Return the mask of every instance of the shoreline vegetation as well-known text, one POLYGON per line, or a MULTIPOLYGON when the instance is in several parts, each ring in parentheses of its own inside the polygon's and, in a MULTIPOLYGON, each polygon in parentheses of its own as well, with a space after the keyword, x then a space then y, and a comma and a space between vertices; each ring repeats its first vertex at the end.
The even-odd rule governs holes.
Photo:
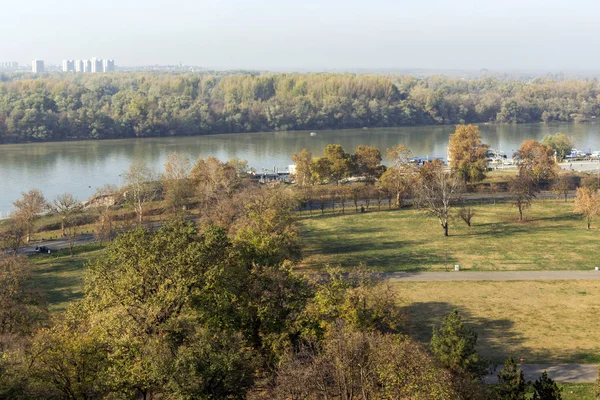
POLYGON ((120 73, 98 76, 46 75, 32 78, 31 74, 0 74, 0 144, 38 142, 206 135, 210 134, 307 130, 323 130, 412 126, 497 123, 593 122, 600 113, 600 84, 586 80, 557 80, 538 78, 526 81, 488 77, 468 80, 438 76, 423 78, 399 75, 311 74, 266 73, 262 74, 223 73, 218 75, 183 73, 120 73))

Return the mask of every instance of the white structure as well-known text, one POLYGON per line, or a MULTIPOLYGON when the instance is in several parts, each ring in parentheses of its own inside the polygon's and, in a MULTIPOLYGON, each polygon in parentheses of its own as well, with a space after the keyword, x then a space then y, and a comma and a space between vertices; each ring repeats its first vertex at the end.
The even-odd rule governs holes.
POLYGON ((94 57, 94 58, 91 59, 91 72, 94 73, 98 73, 103 71, 103 63, 102 59, 98 59, 94 57))
POLYGON ((19 69, 18 68, 18 62, 0 62, 0 69, 13 70, 19 69))
MULTIPOLYGON (((95 57, 90 60, 73 60, 73 71, 77 72, 86 73, 92 73, 111 72, 115 70, 114 64, 114 60, 110 59, 100 59, 95 57)), ((64 69, 64 65, 65 61, 63 61, 63 71, 64 69)))
POLYGON ((103 72, 110 72, 114 71, 114 60, 110 59, 106 59, 104 60, 103 61, 103 72))
POLYGON ((92 72, 91 70, 91 66, 92 64, 90 60, 82 60, 83 66, 83 72, 86 73, 92 72))
POLYGON ((62 68, 63 72, 75 72, 75 61, 73 60, 63 60, 62 64, 62 68))
POLYGON ((42 60, 33 60, 32 63, 32 72, 35 73, 43 73, 44 71, 44 61, 42 60))

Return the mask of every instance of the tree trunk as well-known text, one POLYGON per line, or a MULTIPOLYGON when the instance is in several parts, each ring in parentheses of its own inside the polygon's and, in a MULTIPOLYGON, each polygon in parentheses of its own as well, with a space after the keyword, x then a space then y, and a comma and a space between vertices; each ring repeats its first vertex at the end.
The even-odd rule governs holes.
POLYGON ((442 226, 444 230, 444 236, 449 236, 448 229, 448 222, 446 222, 442 224, 442 226))
POLYGON ((587 221, 587 229, 590 230, 591 228, 591 218, 588 218, 587 221))
POLYGON ((63 216, 63 219, 61 221, 61 227, 62 237, 65 237, 66 236, 65 227, 65 220, 63 216))
POLYGON ((519 221, 522 221, 523 219, 522 207, 520 206, 518 207, 519 211, 519 221))

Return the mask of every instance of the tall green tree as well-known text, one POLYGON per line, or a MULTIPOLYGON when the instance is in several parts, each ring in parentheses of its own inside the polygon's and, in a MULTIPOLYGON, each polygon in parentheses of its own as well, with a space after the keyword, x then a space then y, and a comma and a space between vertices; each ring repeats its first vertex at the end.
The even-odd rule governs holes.
POLYGON ((349 176, 351 169, 351 155, 345 152, 341 145, 337 144, 328 144, 324 150, 324 157, 329 160, 330 168, 330 177, 331 181, 339 185, 340 181, 349 176))
POLYGON ((511 357, 505 361, 503 369, 498 374, 498 383, 494 390, 497 400, 525 400, 527 392, 529 386, 529 382, 525 380, 522 370, 518 369, 514 359, 511 357))
POLYGON ((363 145, 357 146, 353 159, 354 163, 355 173, 367 181, 367 183, 373 183, 376 179, 380 177, 384 170, 381 165, 382 158, 381 151, 375 147, 363 145))
POLYGON ((549 134, 545 135, 540 144, 550 147, 554 151, 556 155, 557 161, 562 161, 565 157, 567 155, 571 153, 573 146, 573 140, 566 135, 562 133, 557 133, 553 135, 549 134))
POLYGON ((439 329, 434 329, 432 338, 430 344, 431 349, 442 365, 456 373, 468 375, 475 379, 480 379, 486 374, 488 363, 482 360, 477 353, 476 346, 478 336, 475 331, 464 324, 458 310, 454 310, 449 315, 445 317, 443 322, 439 329))
POLYGON ((292 159, 295 164, 295 171, 293 175, 296 183, 301 187, 306 187, 312 184, 312 173, 311 169, 312 159, 312 154, 305 149, 304 149, 298 153, 294 153, 292 159))
POLYGON ((561 390, 555 382, 550 378, 548 376, 545 370, 542 375, 532 384, 534 393, 533 394, 533 400, 562 400, 561 390))

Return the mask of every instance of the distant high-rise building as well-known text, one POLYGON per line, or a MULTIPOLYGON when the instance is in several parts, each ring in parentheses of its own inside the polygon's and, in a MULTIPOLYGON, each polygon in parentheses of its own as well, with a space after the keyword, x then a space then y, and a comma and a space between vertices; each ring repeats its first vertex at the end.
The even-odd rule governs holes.
POLYGON ((114 71, 114 60, 110 59, 106 59, 104 60, 103 61, 103 72, 110 72, 114 71))
POLYGON ((73 60, 63 60, 63 72, 75 72, 75 61, 73 60))
POLYGON ((83 66, 83 72, 86 73, 92 72, 92 64, 90 60, 82 60, 83 66))
POLYGON ((32 63, 32 72, 35 73, 43 73, 44 71, 44 61, 42 60, 33 60, 32 63))
POLYGON ((74 68, 75 72, 84 72, 84 65, 83 60, 75 60, 74 63, 74 68))
POLYGON ((14 70, 18 69, 18 62, 0 62, 0 69, 7 70, 14 70))
POLYGON ((103 71, 103 63, 102 59, 98 59, 94 57, 94 58, 91 59, 91 72, 94 73, 98 73, 103 71))

